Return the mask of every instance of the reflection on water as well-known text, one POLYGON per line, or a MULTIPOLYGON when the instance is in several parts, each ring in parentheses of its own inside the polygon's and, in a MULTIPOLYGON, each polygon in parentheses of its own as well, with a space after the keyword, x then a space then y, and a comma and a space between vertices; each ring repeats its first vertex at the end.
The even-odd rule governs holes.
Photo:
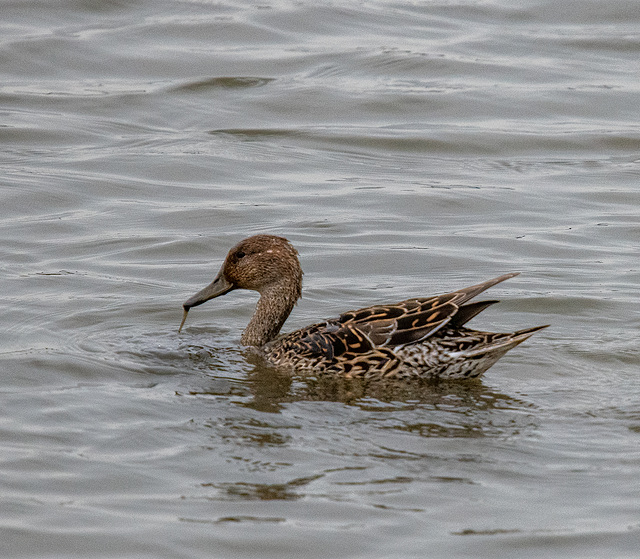
MULTIPOLYGON (((368 419, 359 418, 359 422, 369 423, 376 428, 402 431, 428 437, 472 437, 505 435, 535 427, 535 407, 522 399, 492 390, 480 381, 460 382, 429 380, 416 381, 355 379, 332 376, 293 376, 289 373, 266 365, 257 355, 246 352, 254 366, 245 379, 232 380, 215 375, 204 377, 198 387, 191 386, 188 395, 211 397, 219 396, 234 397, 234 401, 244 407, 267 413, 281 413, 287 405, 296 402, 339 402, 367 413, 368 419)), ((235 435, 259 444, 285 444, 287 439, 277 433, 269 423, 251 421, 235 427, 243 432, 235 435)))
POLYGON ((231 76, 227 77, 215 77, 196 81, 183 84, 172 89, 177 93, 184 92, 199 92, 210 89, 214 90, 218 88, 243 88, 260 87, 266 85, 272 81, 272 78, 249 77, 250 76, 236 77, 231 76))
POLYGON ((213 487, 230 499, 240 498, 244 500, 296 500, 304 497, 304 487, 310 484, 314 481, 324 476, 317 475, 311 477, 294 479, 282 484, 251 484, 247 483, 225 484, 204 483, 201 487, 213 487))

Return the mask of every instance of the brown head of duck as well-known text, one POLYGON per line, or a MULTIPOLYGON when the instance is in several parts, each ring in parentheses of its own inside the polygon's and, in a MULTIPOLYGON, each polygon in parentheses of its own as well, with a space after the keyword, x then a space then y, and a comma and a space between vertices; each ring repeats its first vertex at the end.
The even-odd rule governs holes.
POLYGON ((245 239, 231 249, 213 282, 191 297, 183 304, 184 314, 179 330, 181 330, 190 309, 216 297, 223 295, 235 289, 245 289, 258 291, 261 297, 240 341, 245 345, 261 347, 276 337, 301 295, 303 273, 298 260, 298 253, 288 240, 279 236, 260 234, 245 239))

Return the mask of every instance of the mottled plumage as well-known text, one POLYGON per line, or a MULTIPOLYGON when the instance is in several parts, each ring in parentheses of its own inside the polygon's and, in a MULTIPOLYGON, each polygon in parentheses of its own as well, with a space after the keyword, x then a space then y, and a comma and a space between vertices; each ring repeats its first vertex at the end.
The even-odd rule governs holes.
POLYGON ((451 293, 425 298, 415 298, 388 305, 377 305, 343 313, 337 318, 318 323, 279 337, 278 333, 301 294, 302 274, 296 251, 285 238, 269 235, 257 235, 244 240, 230 250, 220 271, 213 282, 184 303, 184 315, 180 330, 190 308, 237 288, 257 290, 262 295, 241 340, 243 344, 260 348, 266 359, 274 365, 307 372, 339 374, 347 377, 390 378, 433 377, 454 379, 478 377, 508 351, 545 326, 541 326, 510 333, 495 333, 470 330, 463 325, 495 301, 469 302, 472 298, 494 285, 517 275, 512 273, 451 293))

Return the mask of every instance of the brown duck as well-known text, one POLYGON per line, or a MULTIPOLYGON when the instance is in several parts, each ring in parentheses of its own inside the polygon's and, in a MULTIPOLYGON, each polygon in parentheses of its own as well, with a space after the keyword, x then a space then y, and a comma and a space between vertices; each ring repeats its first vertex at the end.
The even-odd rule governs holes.
POLYGON ((384 378, 438 378, 451 379, 474 378, 480 376, 508 351, 546 326, 540 326, 509 333, 495 333, 470 330, 463 325, 496 301, 467 302, 483 291, 518 274, 510 273, 455 292, 424 298, 412 298, 395 304, 377 305, 343 313, 339 316, 278 337, 281 328, 301 295, 302 273, 296 249, 283 237, 262 234, 246 238, 231 249, 213 282, 186 301, 180 331, 191 308, 235 289, 249 289, 261 293, 256 309, 241 338, 242 345, 258 347, 268 361, 278 367, 286 367, 305 372, 338 374, 349 377, 384 378))

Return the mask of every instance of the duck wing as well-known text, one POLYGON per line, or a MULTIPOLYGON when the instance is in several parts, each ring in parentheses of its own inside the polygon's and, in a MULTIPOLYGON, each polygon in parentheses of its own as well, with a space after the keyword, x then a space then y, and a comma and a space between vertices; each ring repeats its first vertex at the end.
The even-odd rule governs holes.
POLYGON ((374 347, 395 347, 418 343, 426 339, 448 323, 458 328, 487 307, 498 301, 486 301, 464 305, 467 301, 494 285, 517 275, 517 273, 510 273, 451 293, 425 298, 416 298, 389 305, 378 305, 344 313, 337 320, 343 327, 352 326, 366 337, 374 347))

